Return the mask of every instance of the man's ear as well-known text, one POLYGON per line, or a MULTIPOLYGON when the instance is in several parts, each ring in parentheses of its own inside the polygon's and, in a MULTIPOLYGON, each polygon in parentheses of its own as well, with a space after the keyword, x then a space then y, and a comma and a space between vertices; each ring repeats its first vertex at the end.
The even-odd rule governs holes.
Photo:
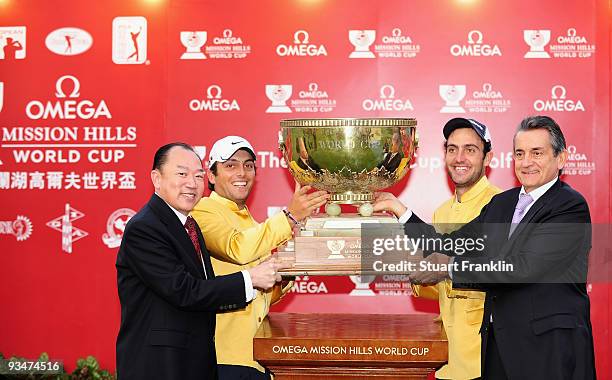
POLYGON ((155 169, 151 171, 151 179, 154 187, 156 191, 158 191, 160 187, 161 175, 161 173, 156 169, 155 169))
POLYGON ((488 167, 493 157, 493 153, 492 151, 488 151, 484 158, 484 167, 488 167))
POLYGON ((208 170, 207 172, 207 176, 209 183, 215 184, 215 176, 212 172, 212 170, 208 170))
POLYGON ((568 157, 568 153, 567 150, 562 150, 564 151, 560 152, 557 158, 558 158, 558 169, 561 170, 564 166, 566 162, 568 157))

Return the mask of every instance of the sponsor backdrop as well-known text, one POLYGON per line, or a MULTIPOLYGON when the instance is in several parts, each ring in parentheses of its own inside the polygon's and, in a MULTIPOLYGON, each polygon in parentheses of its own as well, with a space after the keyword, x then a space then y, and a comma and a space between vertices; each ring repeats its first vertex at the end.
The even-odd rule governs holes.
MULTIPOLYGON (((70 369, 78 355, 93 354, 107 367, 114 368, 114 345, 120 317, 114 262, 125 224, 153 192, 148 175, 154 150, 163 143, 180 139, 194 145, 203 158, 215 140, 231 133, 249 138, 257 150, 257 182, 249 207, 260 221, 287 205, 294 186, 277 148, 279 121, 284 118, 341 117, 417 117, 421 145, 409 175, 391 190, 420 215, 429 220, 434 208, 452 194, 442 162, 442 124, 451 117, 471 116, 489 125, 493 137, 494 157, 489 174, 492 182, 503 188, 515 186, 511 153, 513 130, 526 114, 548 114, 558 121, 568 138, 570 158, 564 179, 586 196, 595 222, 610 223, 610 9, 607 1, 484 1, 474 0, 357 2, 353 1, 244 1, 114 0, 105 2, 0 0, 0 195, 1 280, 0 352, 33 357, 42 351, 67 361, 70 369)), ((436 312, 437 303, 413 299, 404 276, 364 277, 299 277, 292 292, 274 310, 290 312, 396 313, 436 312)), ((603 378, 610 378, 610 306, 612 299, 609 283, 590 283, 598 370, 603 378)))

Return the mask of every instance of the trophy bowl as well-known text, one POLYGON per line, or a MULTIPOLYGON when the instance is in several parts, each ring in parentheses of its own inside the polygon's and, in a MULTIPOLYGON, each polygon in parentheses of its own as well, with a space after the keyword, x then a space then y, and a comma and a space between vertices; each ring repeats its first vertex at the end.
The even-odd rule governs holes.
POLYGON ((409 164, 418 145, 418 138, 416 129, 417 121, 412 118, 331 118, 327 119, 289 119, 280 121, 279 146, 291 173, 298 183, 327 191, 331 194, 330 202, 342 204, 362 204, 373 201, 373 193, 391 186, 401 180, 409 170, 409 164))

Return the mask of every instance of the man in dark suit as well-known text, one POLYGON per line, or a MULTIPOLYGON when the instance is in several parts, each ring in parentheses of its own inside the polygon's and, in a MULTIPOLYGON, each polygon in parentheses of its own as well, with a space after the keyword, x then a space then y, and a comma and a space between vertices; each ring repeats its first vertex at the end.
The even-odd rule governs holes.
POLYGON ((280 278, 276 271, 283 267, 273 259, 251 269, 224 276, 215 276, 202 234, 196 223, 188 214, 200 199, 204 189, 204 170, 200 159, 190 146, 182 143, 172 143, 162 147, 156 152, 151 175, 155 193, 148 202, 127 224, 116 262, 119 295, 121 306, 121 323, 117 341, 117 373, 119 379, 168 380, 217 379, 217 368, 214 338, 216 311, 242 308, 255 297, 253 288, 270 289, 280 278))
POLYGON ((483 379, 568 379, 583 380, 595 378, 594 354, 589 299, 586 290, 587 257, 591 246, 590 215, 586 201, 580 194, 558 178, 567 158, 565 138, 555 121, 545 115, 523 119, 514 138, 515 173, 522 186, 496 195, 475 219, 457 231, 447 235, 439 235, 390 194, 382 192, 377 198, 373 210, 389 210, 400 216, 400 221, 406 221, 405 230, 410 237, 434 237, 457 242, 461 239, 485 237, 486 243, 482 252, 467 252, 460 256, 451 249, 438 249, 439 254, 424 250, 425 263, 439 265, 431 271, 412 273, 409 278, 416 283, 430 283, 451 277, 454 287, 483 289, 486 293, 485 309, 481 328, 483 379), (496 262, 511 264, 513 268, 497 266, 480 272, 484 265, 496 262))
POLYGON ((401 141, 399 132, 394 132, 392 138, 392 142, 390 150, 385 155, 382 162, 377 165, 379 169, 385 168, 389 173, 393 173, 399 166, 403 157, 403 153, 400 149, 400 145, 401 141))

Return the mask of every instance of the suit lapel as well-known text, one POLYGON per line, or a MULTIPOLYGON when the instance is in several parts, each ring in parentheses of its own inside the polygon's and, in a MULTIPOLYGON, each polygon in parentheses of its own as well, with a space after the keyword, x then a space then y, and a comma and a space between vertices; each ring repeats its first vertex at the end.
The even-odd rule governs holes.
POLYGON ((197 254, 189 236, 188 236, 187 232, 174 212, 160 197, 155 194, 150 199, 149 204, 154 211, 156 212, 160 219, 167 227, 171 235, 180 243, 182 250, 179 254, 181 254, 184 260, 184 263, 190 265, 195 268, 202 278, 204 278, 204 271, 202 266, 197 257, 197 254))
POLYGON ((206 270, 206 275, 207 279, 213 279, 215 276, 210 257, 210 253, 208 251, 206 247, 205 241, 200 229, 198 228, 197 232, 200 245, 202 251, 202 255, 204 263, 206 270))
MULTIPOLYGON (((520 234, 527 224, 531 222, 538 214, 543 207, 552 199, 557 192, 561 185, 560 179, 556 183, 537 200, 520 222, 510 238, 511 240, 520 234)), ((517 203, 518 201, 518 194, 517 196, 517 203)))

